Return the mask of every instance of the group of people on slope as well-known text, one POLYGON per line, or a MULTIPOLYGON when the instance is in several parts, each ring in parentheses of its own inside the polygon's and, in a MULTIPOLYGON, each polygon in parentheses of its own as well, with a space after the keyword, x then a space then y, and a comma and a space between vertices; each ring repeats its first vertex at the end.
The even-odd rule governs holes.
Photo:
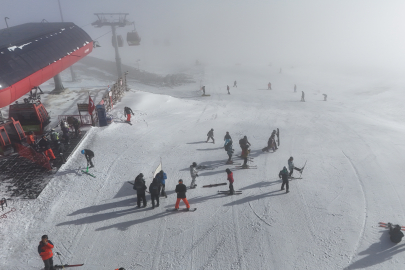
MULTIPOLYGON (((160 196, 168 198, 165 191, 165 183, 167 176, 165 172, 162 170, 158 173, 157 173, 152 182, 149 186, 149 192, 151 195, 152 208, 159 207, 159 200, 160 196), (156 205, 155 203, 156 200, 156 205)), ((146 194, 147 188, 145 179, 143 174, 141 172, 135 179, 133 188, 137 193, 137 206, 141 208, 141 200, 143 203, 143 207, 147 206, 146 194)))

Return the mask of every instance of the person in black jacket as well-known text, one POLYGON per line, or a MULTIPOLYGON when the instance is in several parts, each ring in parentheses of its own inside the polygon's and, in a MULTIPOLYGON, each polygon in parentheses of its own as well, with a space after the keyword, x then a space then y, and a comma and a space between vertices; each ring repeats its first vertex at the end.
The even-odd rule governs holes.
POLYGON ((146 207, 147 203, 146 199, 145 192, 147 189, 147 188, 145 184, 145 180, 142 173, 140 173, 135 179, 133 189, 137 191, 137 206, 140 207, 141 199, 143 202, 143 207, 146 207))
POLYGON ((180 200, 184 200, 183 201, 186 205, 188 211, 190 208, 190 206, 186 197, 187 188, 186 187, 183 183, 183 180, 181 179, 178 180, 179 184, 177 185, 176 186, 175 192, 177 193, 177 199, 175 207, 176 211, 177 209, 178 211, 179 207, 180 200))
POLYGON ((159 207, 159 197, 161 188, 161 184, 159 180, 155 177, 149 187, 149 191, 151 195, 152 209, 156 208, 155 207, 155 199, 157 203, 156 206, 157 207, 159 207))
POLYGON ((128 107, 125 107, 124 110, 124 115, 128 116, 127 117, 127 120, 125 121, 130 122, 131 116, 131 114, 134 115, 133 111, 128 107))
POLYGON ((401 242, 402 239, 404 235, 401 230, 401 226, 399 225, 393 225, 390 223, 388 223, 390 239, 393 243, 397 243, 401 242))
POLYGON ((73 122, 73 126, 75 130, 75 137, 78 138, 79 136, 80 131, 80 127, 81 123, 80 122, 77 118, 73 118, 72 120, 73 122))
POLYGON ((289 179, 289 174, 287 168, 284 166, 282 170, 279 173, 279 178, 282 178, 282 183, 281 190, 284 190, 284 186, 286 186, 286 193, 290 192, 289 191, 289 182, 288 177, 289 179))
POLYGON ((55 160, 56 158, 51 148, 50 142, 47 138, 46 135, 43 135, 41 140, 40 140, 38 144, 39 148, 43 151, 48 160, 55 160))
POLYGON ((213 139, 212 140, 215 145, 214 134, 214 129, 212 128, 207 134, 208 137, 206 142, 208 143, 209 139, 213 139))
POLYGON ((94 166, 93 162, 92 164, 92 159, 94 156, 94 152, 88 149, 84 149, 80 152, 83 154, 84 154, 87 161, 87 167, 88 167, 90 163, 90 167, 88 168, 93 168, 94 166))

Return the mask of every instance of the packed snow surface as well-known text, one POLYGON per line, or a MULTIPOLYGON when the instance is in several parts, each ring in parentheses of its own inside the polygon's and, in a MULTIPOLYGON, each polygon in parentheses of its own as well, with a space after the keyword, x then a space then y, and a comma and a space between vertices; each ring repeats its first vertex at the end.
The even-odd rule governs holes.
MULTIPOLYGON (((225 67, 200 66, 188 69, 196 82, 172 88, 158 88, 130 82, 130 90, 111 112, 116 121, 107 127, 92 128, 76 152, 58 172, 36 200, 15 200, 9 204, 17 210, 1 220, 0 269, 41 269, 43 264, 37 252, 37 246, 43 234, 47 234, 65 263, 85 263, 80 269, 110 270, 122 267, 128 269, 405 269, 405 241, 395 245, 390 242, 387 229, 378 227, 379 221, 405 224, 403 167, 405 163, 405 132, 403 105, 405 100, 403 81, 377 73, 373 77, 358 73, 311 70, 301 67, 281 69, 267 66, 249 67, 241 65, 225 67), (136 208, 135 192, 129 182, 142 172, 150 185, 152 173, 161 161, 167 176, 166 187, 168 198, 160 198, 160 206, 152 210, 149 195, 147 208, 136 208), (189 203, 198 210, 192 213, 168 211, 174 208, 176 198, 175 187, 179 179, 190 185, 189 167, 193 161, 212 169, 199 170, 198 188, 186 192, 189 203), (246 134, 251 144, 251 156, 257 169, 238 170, 232 165, 225 165, 227 155, 223 147, 223 138, 227 130, 234 140, 235 162, 241 163, 238 141, 246 134), (291 155, 298 168, 307 162, 302 178, 290 180, 290 194, 280 190, 281 184, 278 174, 291 155), (234 189, 244 191, 241 195, 228 196, 216 193, 229 187, 202 188, 203 185, 227 182, 226 167, 234 172, 234 189), (79 150, 86 148, 95 151, 95 168, 91 170, 96 178, 80 173, 86 162, 79 150), (274 153, 262 152, 272 131, 280 128, 280 148, 274 153), (132 126, 122 122, 124 106, 130 107, 135 113, 132 126), (206 142, 206 133, 214 128, 215 144, 206 142), (205 85, 208 97, 201 97, 200 85, 205 85), (306 102, 300 102, 301 91, 305 92, 306 102), (267 82, 272 82, 272 90, 267 90, 267 82), (328 95, 328 101, 323 101, 323 92, 328 95), (232 87, 235 79, 238 87, 232 87), (227 84, 231 94, 226 93, 227 84)), ((47 96, 45 102, 54 119, 58 114, 75 113, 76 90, 72 85, 62 96, 47 96)), ((89 87, 81 92, 81 102, 86 102, 88 90, 99 103, 100 92, 92 92, 92 85, 103 86, 104 82, 85 77, 76 87, 89 87)), ((54 261, 60 263, 55 254, 54 261)))

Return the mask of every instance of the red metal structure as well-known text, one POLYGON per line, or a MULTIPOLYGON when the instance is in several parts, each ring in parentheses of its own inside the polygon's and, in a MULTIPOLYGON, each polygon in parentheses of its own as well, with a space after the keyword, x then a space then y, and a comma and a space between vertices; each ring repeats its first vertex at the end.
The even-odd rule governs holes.
POLYGON ((90 53, 93 48, 93 42, 90 36, 84 31, 73 23, 28 23, 0 30, 0 108, 7 106, 33 89, 56 75, 90 53))
POLYGON ((44 127, 50 123, 50 118, 45 108, 42 103, 26 103, 22 104, 16 104, 10 105, 9 113, 9 117, 18 120, 25 132, 33 131, 34 133, 38 135, 42 134, 44 127))

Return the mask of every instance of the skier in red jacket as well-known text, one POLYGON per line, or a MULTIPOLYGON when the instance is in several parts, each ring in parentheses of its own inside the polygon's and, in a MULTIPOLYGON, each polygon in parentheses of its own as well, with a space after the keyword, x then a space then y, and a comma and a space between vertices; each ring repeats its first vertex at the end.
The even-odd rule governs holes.
POLYGON ((54 247, 53 243, 49 240, 47 235, 43 235, 38 247, 38 252, 42 259, 45 265, 45 266, 44 270, 53 270, 53 254, 52 250, 54 247))
POLYGON ((227 179, 229 182, 230 195, 233 195, 234 193, 233 182, 234 184, 233 174, 229 168, 227 170, 226 168, 227 175, 227 179))

